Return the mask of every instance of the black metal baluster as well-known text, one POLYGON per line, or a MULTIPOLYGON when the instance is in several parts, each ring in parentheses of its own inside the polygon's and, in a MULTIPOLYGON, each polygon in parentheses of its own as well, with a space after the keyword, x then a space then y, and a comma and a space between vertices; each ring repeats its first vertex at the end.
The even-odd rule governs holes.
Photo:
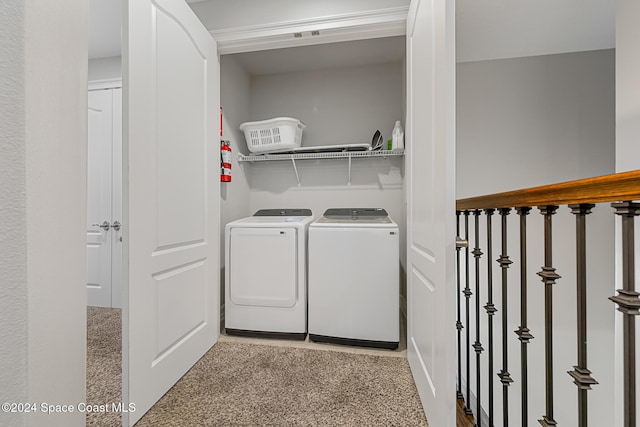
POLYGON ((528 356, 527 345, 533 337, 530 332, 527 326, 527 248, 526 221, 526 216, 530 213, 531 207, 520 207, 515 209, 520 217, 520 280, 521 294, 520 298, 521 306, 521 325, 515 332, 521 342, 521 404, 522 408, 521 415, 521 427, 528 427, 528 356))
MULTIPOLYGON (((457 272, 456 276, 457 288, 457 319, 456 324, 458 344, 457 348, 458 354, 457 366, 458 368, 457 395, 457 399, 463 399, 461 380, 462 371, 461 366, 462 352, 461 331, 463 327, 461 321, 461 293, 460 270, 460 251, 462 246, 456 243, 456 268, 457 272)), ((457 241, 461 241, 460 234, 460 211, 456 211, 456 229, 457 241)))
POLYGON ((608 298, 618 305, 618 311, 623 312, 623 339, 624 413, 624 427, 636 427, 636 371, 635 338, 636 334, 635 327, 635 316, 639 314, 640 304, 639 294, 635 289, 634 216, 640 215, 640 203, 628 202, 612 203, 612 207, 616 209, 616 214, 622 216, 622 247, 623 289, 618 289, 618 295, 608 298))
POLYGON ((481 426, 481 374, 480 361, 483 348, 480 342, 480 259, 482 255, 479 245, 479 216, 482 212, 479 210, 474 210, 474 221, 475 247, 472 253, 473 253, 475 260, 475 293, 476 291, 475 304, 476 340, 473 345, 476 355, 476 404, 475 426, 481 426))
POLYGON ((553 290, 552 286, 556 280, 560 278, 552 264, 552 216, 556 211, 558 206, 552 205, 539 207, 541 214, 544 215, 544 251, 545 265, 540 272, 537 273, 542 279, 545 291, 545 381, 546 413, 539 422, 543 426, 547 427, 558 425, 553 416, 554 409, 553 404, 553 326, 553 315, 552 311, 553 303, 553 290))
POLYGON ((497 260, 502 270, 502 360, 502 370, 497 374, 503 386, 503 426, 508 427, 508 415, 509 410, 508 403, 508 386, 513 382, 508 371, 507 324, 507 306, 508 302, 507 285, 508 281, 507 274, 507 270, 512 263, 507 254, 507 216, 511 210, 510 208, 500 208, 499 210, 501 217, 502 249, 501 257, 497 260))
POLYGON ((496 209, 486 209, 485 211, 487 218, 487 261, 488 268, 487 271, 488 293, 488 299, 487 303, 484 307, 487 313, 488 317, 488 384, 489 406, 488 410, 489 422, 490 427, 494 427, 493 382, 493 316, 497 310, 493 302, 493 291, 492 268, 492 264, 490 260, 492 259, 492 216, 495 210, 496 209))
MULTIPOLYGON (((465 414, 472 416, 473 412, 470 408, 470 330, 469 326, 470 320, 470 298, 472 293, 469 287, 469 270, 470 272, 469 263, 469 248, 468 245, 465 249, 465 288, 463 292, 466 299, 466 316, 465 320, 466 330, 466 387, 465 414)), ((469 232, 469 211, 464 211, 465 219, 465 239, 468 240, 469 232)))
POLYGON ((574 378, 574 383, 578 388, 578 425, 581 427, 587 427, 588 423, 587 404, 587 391, 591 389, 591 385, 598 384, 596 380, 591 377, 591 372, 587 367, 587 302, 586 271, 586 215, 591 213, 591 209, 596 205, 592 204, 575 204, 570 206, 572 214, 576 215, 576 234, 577 292, 577 357, 578 361, 573 371, 568 372, 570 376, 574 378))

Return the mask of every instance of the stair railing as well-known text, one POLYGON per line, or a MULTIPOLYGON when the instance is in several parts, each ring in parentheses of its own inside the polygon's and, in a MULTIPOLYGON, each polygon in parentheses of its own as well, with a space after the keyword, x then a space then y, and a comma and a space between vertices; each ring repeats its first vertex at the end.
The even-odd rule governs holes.
POLYGON ((572 380, 577 387, 578 399, 577 413, 574 420, 565 420, 564 425, 588 426, 588 391, 597 383, 588 367, 587 284, 587 217, 597 203, 609 203, 621 223, 621 286, 616 295, 609 298, 622 315, 622 340, 623 368, 622 379, 623 413, 621 417, 625 427, 636 427, 636 341, 635 318, 640 312, 640 295, 635 288, 634 220, 640 213, 640 170, 634 171, 458 200, 456 210, 458 239, 457 252, 457 335, 458 351, 457 394, 459 399, 464 399, 465 412, 475 415, 476 425, 495 426, 494 406, 500 403, 494 399, 493 376, 497 375, 502 385, 502 422, 505 427, 509 425, 509 390, 513 380, 510 372, 507 340, 513 337, 507 326, 509 290, 516 289, 520 291, 520 324, 515 332, 520 344, 520 420, 513 424, 525 427, 529 424, 529 395, 539 390, 529 390, 528 347, 533 337, 528 324, 528 295, 534 291, 527 286, 531 279, 527 264, 527 217, 535 206, 543 218, 543 265, 537 273, 544 286, 544 330, 536 332, 544 336, 544 380, 545 410, 538 421, 540 425, 548 427, 558 425, 554 413, 554 383, 572 380), (576 330, 577 347, 576 364, 568 373, 569 377, 557 378, 554 374, 554 326, 553 321, 554 287, 561 278, 554 267, 553 246, 553 218, 560 206, 568 206, 575 218, 576 236, 576 330), (519 284, 508 283, 508 269, 514 267, 509 255, 507 230, 508 216, 514 209, 519 221, 519 284), (495 212, 500 218, 499 237, 501 253, 496 261, 502 273, 500 279, 501 301, 494 301, 494 281, 491 262, 493 247, 492 218, 495 212), (486 246, 487 260, 486 289, 482 288, 480 276, 483 251, 480 240, 480 216, 486 216, 486 246), (494 347, 494 315, 500 319, 501 326, 499 338, 502 342, 502 354, 500 360, 495 360, 494 347), (472 397, 470 367, 475 363, 475 386, 472 397), (486 350, 481 340, 481 328, 486 328, 488 339, 486 350), (470 277, 470 255, 474 257, 475 277, 470 277), (483 390, 488 390, 485 407, 481 408, 483 390), (485 318, 481 321, 480 304, 484 304, 485 318), (470 311, 475 305, 475 321, 471 322, 470 311), (486 388, 481 387, 485 372, 488 383, 486 388), (473 215, 473 229, 470 233, 469 220, 473 215), (470 355, 471 347, 475 350, 475 362, 470 355), (475 332, 475 341, 471 343, 472 331, 475 332), (466 379, 466 387, 462 387, 462 378, 466 379), (459 258, 464 247, 464 260, 459 258), (500 370, 495 372, 496 366, 500 361, 500 370))

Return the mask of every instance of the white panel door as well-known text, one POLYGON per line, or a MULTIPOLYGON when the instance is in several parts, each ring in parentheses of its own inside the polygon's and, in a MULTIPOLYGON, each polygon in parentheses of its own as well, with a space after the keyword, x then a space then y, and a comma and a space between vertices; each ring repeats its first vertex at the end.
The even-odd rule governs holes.
POLYGON ((124 422, 133 425, 216 341, 219 329, 219 141, 216 130, 219 114, 219 66, 215 42, 183 0, 130 0, 125 8, 123 39, 125 194, 125 260, 128 273, 124 296, 123 391, 125 402, 135 404, 135 413, 124 413, 124 422))
POLYGON ((88 129, 87 226, 87 303, 91 306, 111 307, 112 281, 112 259, 113 233, 110 227, 112 220, 112 179, 113 119, 113 96, 111 90, 97 90, 88 92, 88 129), (104 227, 99 226, 104 223, 108 225, 104 227))
POLYGON ((407 138, 408 244, 407 290, 408 294, 408 359, 430 425, 441 427, 455 426, 455 307, 454 257, 455 248, 455 89, 454 2, 449 0, 412 0, 407 25, 407 138))

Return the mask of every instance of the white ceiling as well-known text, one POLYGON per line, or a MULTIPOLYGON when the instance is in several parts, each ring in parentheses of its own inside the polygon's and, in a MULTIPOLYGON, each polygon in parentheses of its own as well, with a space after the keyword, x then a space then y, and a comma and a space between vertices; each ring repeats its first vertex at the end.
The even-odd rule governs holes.
MULTIPOLYGON (((472 61, 612 48, 615 46, 615 0, 457 0, 457 61, 472 61)), ((122 0, 89 0, 89 58, 120 56, 122 0)), ((356 49, 345 52, 338 49, 331 49, 337 55, 335 61, 352 61, 355 66, 368 48, 366 43, 362 45, 353 45, 356 49)), ((318 54, 306 58, 309 63, 328 53, 319 48, 318 54)), ((385 56, 394 50, 390 48, 377 50, 376 55, 385 56)), ((186 0, 195 5, 217 0, 186 0)), ((274 50, 271 55, 280 55, 274 50)), ((212 29, 205 21, 205 27, 212 29)))

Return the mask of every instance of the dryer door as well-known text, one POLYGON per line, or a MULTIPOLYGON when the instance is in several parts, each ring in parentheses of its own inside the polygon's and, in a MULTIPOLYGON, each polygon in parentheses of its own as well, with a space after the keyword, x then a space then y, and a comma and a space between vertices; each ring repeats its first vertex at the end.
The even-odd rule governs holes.
POLYGON ((292 308, 296 303, 298 298, 297 285, 298 257, 297 242, 297 228, 231 228, 229 248, 230 253, 229 278, 230 297, 232 302, 237 305, 292 308))

